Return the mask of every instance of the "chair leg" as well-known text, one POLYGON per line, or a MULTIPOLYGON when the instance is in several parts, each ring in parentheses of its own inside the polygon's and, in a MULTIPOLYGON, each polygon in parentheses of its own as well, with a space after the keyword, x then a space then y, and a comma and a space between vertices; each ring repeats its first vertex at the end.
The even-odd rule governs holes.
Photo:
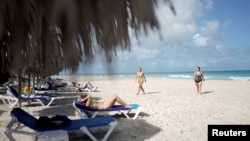
POLYGON ((82 111, 75 106, 74 102, 73 101, 73 106, 77 113, 80 117, 81 119, 85 119, 88 118, 87 114, 83 111, 82 111))
POLYGON ((45 104, 41 101, 43 100, 35 100, 38 102, 43 106, 45 106, 45 104))
POLYGON ((18 100, 14 100, 16 101, 14 103, 13 101, 9 108, 11 108, 18 104, 18 100))
POLYGON ((10 131, 6 128, 4 132, 4 133, 10 141, 16 141, 14 137, 12 136, 12 132, 10 131))
POLYGON ((80 115, 81 119, 84 119, 89 118, 87 114, 84 112, 79 110, 78 114, 80 115))
POLYGON ((131 119, 137 119, 138 116, 142 109, 142 107, 138 107, 137 111, 133 118, 131 119))
POLYGON ((128 115, 131 110, 134 110, 132 109, 128 111, 120 111, 126 118, 133 119, 137 119, 138 116, 142 109, 142 107, 138 107, 137 109, 133 109, 137 111, 136 112, 134 116, 132 117, 131 117, 128 115))
POLYGON ((81 130, 86 134, 94 141, 99 141, 89 132, 88 128, 84 127, 81 127, 80 130, 81 130))
POLYGON ((110 135, 113 131, 117 124, 117 122, 115 121, 113 122, 112 122, 109 124, 110 126, 109 130, 107 132, 103 138, 102 141, 106 141, 110 135))
MULTIPOLYGON (((109 124, 110 128, 109 129, 101 140, 102 141, 106 141, 110 135, 113 131, 117 124, 117 123, 118 122, 114 121, 109 124)), ((81 130, 85 133, 94 141, 99 141, 95 138, 97 137, 92 136, 94 135, 90 133, 88 129, 89 128, 84 127, 81 127, 80 131, 81 130)))
POLYGON ((96 111, 96 113, 95 111, 91 117, 92 118, 96 117, 97 116, 99 112, 96 111))
POLYGON ((10 96, 4 96, 0 95, 0 99, 3 103, 5 105, 9 105, 8 109, 9 108, 10 108, 14 107, 17 103, 18 105, 18 99, 15 98, 10 96))
POLYGON ((52 97, 50 101, 46 106, 50 106, 50 105, 55 99, 55 97, 52 97))
POLYGON ((46 107, 50 106, 50 105, 55 99, 56 98, 52 97, 49 102, 48 104, 47 102, 46 106, 43 101, 39 99, 37 100, 41 105, 46 107))
POLYGON ((17 141, 15 139, 12 135, 13 131, 12 133, 12 129, 11 129, 16 122, 16 120, 15 119, 11 119, 11 120, 8 124, 4 131, 4 133, 10 141, 17 141))

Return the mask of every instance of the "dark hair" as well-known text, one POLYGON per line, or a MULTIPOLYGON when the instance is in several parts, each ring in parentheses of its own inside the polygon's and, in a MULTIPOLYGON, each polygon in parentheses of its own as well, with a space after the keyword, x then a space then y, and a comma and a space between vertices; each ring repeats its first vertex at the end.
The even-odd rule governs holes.
POLYGON ((78 100, 79 102, 86 103, 86 99, 85 101, 80 100, 83 99, 88 95, 84 94, 80 94, 82 95, 79 95, 78 100))
POLYGON ((197 68, 200 70, 200 69, 199 65, 197 68))
POLYGON ((87 96, 86 95, 82 94, 78 96, 80 97, 79 98, 83 99, 87 96))
POLYGON ((84 98, 88 95, 85 94, 82 94, 81 93, 80 98, 84 98))

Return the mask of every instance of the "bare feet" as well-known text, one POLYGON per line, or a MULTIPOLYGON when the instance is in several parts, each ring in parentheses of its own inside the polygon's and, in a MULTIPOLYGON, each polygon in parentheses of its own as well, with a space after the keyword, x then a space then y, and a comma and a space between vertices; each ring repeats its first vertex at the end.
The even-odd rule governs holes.
POLYGON ((127 104, 123 107, 127 108, 131 108, 131 106, 127 104))

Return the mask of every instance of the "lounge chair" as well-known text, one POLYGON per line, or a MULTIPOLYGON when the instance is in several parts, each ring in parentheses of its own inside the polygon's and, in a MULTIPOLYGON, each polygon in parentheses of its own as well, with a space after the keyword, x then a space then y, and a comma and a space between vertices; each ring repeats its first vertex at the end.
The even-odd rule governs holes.
POLYGON ((87 118, 88 118, 89 113, 93 114, 90 117, 93 118, 97 116, 99 114, 105 114, 109 112, 121 112, 126 118, 131 119, 137 119, 138 116, 142 109, 142 107, 138 104, 130 104, 130 108, 125 108, 124 106, 120 105, 114 105, 113 107, 104 109, 99 109, 91 107, 87 107, 84 103, 81 103, 75 100, 74 102, 73 100, 73 106, 82 119, 87 118), (133 116, 130 116, 130 112, 132 111, 136 111, 135 112, 133 116))
POLYGON ((5 106, 9 107, 7 108, 12 108, 13 107, 17 104, 18 100, 18 99, 13 96, 5 94, 6 95, 0 95, 0 99, 4 105, 5 106))
MULTIPOLYGON (((38 95, 33 94, 29 96, 21 94, 21 100, 24 101, 35 101, 39 102, 42 106, 50 106, 50 105, 55 99, 55 97, 52 97, 52 96, 48 94, 38 95)), ((7 88, 7 93, 11 95, 17 99, 18 99, 18 92, 11 86, 7 86, 8 90, 7 88)), ((19 102, 17 100, 14 105, 15 105, 19 102)))
POLYGON ((72 92, 95 92, 96 91, 98 87, 86 87, 82 88, 75 85, 77 84, 74 82, 72 82, 73 88, 72 87, 72 92))
POLYGON ((41 117, 38 119, 28 113, 22 109, 20 108, 14 108, 10 113, 12 118, 10 122, 8 124, 4 132, 10 141, 15 141, 15 139, 12 134, 14 133, 27 135, 34 136, 38 136, 44 133, 45 132, 62 131, 60 130, 67 131, 73 131, 80 130, 88 135, 93 141, 97 141, 97 139, 89 130, 90 128, 106 126, 110 126, 109 130, 106 133, 102 139, 102 141, 106 141, 107 139, 114 129, 116 127, 117 123, 113 118, 109 117, 100 117, 89 119, 82 119, 72 120, 67 118, 67 116, 56 116, 54 117, 61 117, 62 120, 58 120, 58 118, 57 119, 57 124, 52 125, 54 126, 43 126, 47 124, 41 124, 41 117), (23 128, 19 125, 23 125, 35 131, 36 132, 22 130, 23 128), (13 127, 16 123, 17 125, 18 126, 13 127), (58 124, 59 123, 61 123, 61 125, 58 124))
POLYGON ((46 96, 56 97, 58 93, 57 90, 35 90, 35 95, 40 95, 43 96, 41 95, 46 96))

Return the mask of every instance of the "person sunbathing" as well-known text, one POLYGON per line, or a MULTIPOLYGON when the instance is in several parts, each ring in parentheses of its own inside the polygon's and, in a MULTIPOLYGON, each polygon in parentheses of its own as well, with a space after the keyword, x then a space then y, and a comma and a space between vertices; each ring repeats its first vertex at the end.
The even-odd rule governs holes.
POLYGON ((25 86, 23 90, 23 92, 26 94, 34 92, 33 91, 33 87, 31 85, 30 87, 26 86, 25 86))
POLYGON ((91 95, 88 94, 88 95, 81 94, 78 99, 78 103, 79 102, 85 103, 87 107, 91 107, 99 109, 102 109, 111 108, 116 102, 122 105, 127 108, 131 107, 122 99, 118 96, 117 95, 113 95, 106 100, 102 102, 97 101, 92 99, 91 95))
POLYGON ((75 83, 75 87, 80 88, 82 89, 87 88, 89 87, 95 89, 93 88, 97 88, 98 87, 94 87, 89 81, 83 84, 76 82, 75 83))

